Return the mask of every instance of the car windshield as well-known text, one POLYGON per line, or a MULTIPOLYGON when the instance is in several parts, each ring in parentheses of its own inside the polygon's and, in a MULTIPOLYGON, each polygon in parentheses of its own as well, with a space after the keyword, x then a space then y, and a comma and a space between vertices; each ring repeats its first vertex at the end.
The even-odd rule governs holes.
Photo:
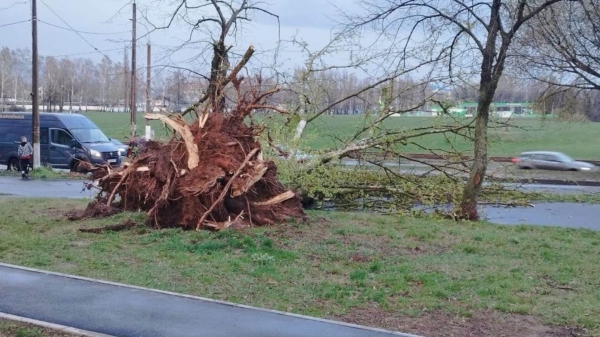
POLYGON ((76 139, 83 143, 105 143, 110 141, 103 133, 100 129, 94 128, 83 128, 81 129, 70 129, 70 130, 76 139))

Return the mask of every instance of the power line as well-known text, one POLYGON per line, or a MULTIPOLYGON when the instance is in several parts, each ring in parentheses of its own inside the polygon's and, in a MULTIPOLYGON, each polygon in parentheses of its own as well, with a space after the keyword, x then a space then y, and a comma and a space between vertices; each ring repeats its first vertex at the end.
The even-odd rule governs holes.
POLYGON ((98 52, 104 53, 105 52, 118 51, 116 50, 122 51, 123 49, 121 46, 120 48, 116 48, 103 50, 90 52, 86 52, 70 54, 56 55, 45 55, 48 57, 62 57, 77 56, 84 55, 95 54, 98 52))
POLYGON ((8 26, 10 26, 23 23, 28 22, 32 21, 30 20, 32 19, 28 19, 26 20, 20 21, 6 24, 0 25, 0 28, 8 26))
POLYGON ((40 0, 50 11, 66 25, 82 39, 97 52, 106 57, 110 59, 108 56, 103 53, 91 43, 76 30, 63 19, 48 5, 42 0, 40 0))
POLYGON ((14 3, 10 6, 2 8, 0 8, 0 10, 7 10, 17 5, 25 4, 28 2, 16 2, 14 3))
POLYGON ((80 31, 60 26, 50 23, 38 19, 38 21, 47 25, 57 28, 65 30, 83 34, 96 35, 117 35, 121 34, 128 33, 128 31, 116 32, 98 33, 100 32, 90 32, 80 31))

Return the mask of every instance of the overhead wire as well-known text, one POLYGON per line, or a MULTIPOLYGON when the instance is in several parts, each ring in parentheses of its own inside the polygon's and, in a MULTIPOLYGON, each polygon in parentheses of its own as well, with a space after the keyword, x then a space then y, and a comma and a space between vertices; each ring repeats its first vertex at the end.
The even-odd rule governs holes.
MULTIPOLYGON (((57 57, 64 57, 77 56, 84 55, 95 54, 99 51, 94 51, 92 52, 86 52, 69 54, 57 55, 48 55, 46 56, 57 57)), ((122 51, 123 49, 123 47, 119 47, 121 48, 117 48, 102 50, 100 50, 100 52, 104 53, 108 52, 117 51, 117 50, 122 51)))
POLYGON ((32 21, 30 20, 32 19, 26 19, 28 20, 17 21, 19 22, 14 22, 6 24, 4 24, 0 25, 0 28, 14 25, 23 23, 28 22, 32 21))
POLYGON ((0 10, 6 10, 10 9, 15 6, 18 5, 27 4, 27 2, 16 2, 11 5, 7 7, 0 8, 0 10))
POLYGON ((65 30, 83 34, 96 35, 117 35, 126 33, 130 33, 128 31, 114 32, 108 32, 104 33, 98 32, 90 32, 75 30, 70 28, 64 27, 57 25, 38 19, 38 22, 57 28, 65 30))
POLYGON ((60 20, 82 39, 97 52, 106 57, 110 59, 107 55, 102 52, 97 48, 70 25, 48 5, 42 0, 39 1, 44 5, 60 20))

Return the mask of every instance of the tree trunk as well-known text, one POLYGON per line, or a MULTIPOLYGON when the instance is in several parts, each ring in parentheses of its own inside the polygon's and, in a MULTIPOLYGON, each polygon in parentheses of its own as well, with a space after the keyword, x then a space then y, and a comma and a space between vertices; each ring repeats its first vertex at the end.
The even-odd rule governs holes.
POLYGON ((217 111, 224 112, 225 106, 224 88, 221 88, 221 84, 226 76, 229 65, 227 53, 227 48, 222 40, 218 42, 215 42, 213 46, 214 52, 213 58, 211 64, 211 75, 208 90, 209 99, 213 107, 213 111, 217 111))
POLYGON ((19 78, 15 77, 15 81, 14 96, 14 106, 16 109, 17 105, 17 99, 18 83, 18 79, 19 78))
POLYGON ((5 111, 4 104, 4 82, 2 82, 0 86, 0 97, 1 111, 5 111))
POLYGON ((307 124, 307 123, 306 119, 302 119, 298 124, 297 126, 296 133, 294 137, 294 140, 299 140, 303 135, 303 133, 307 124))
POLYGON ((478 103, 475 130, 474 154, 473 163, 468 181, 464 189, 459 212, 459 217, 471 220, 478 220, 479 218, 477 207, 478 198, 481 191, 487 168, 487 129, 489 117, 489 110, 497 88, 499 80, 502 74, 506 49, 508 45, 504 40, 501 48, 502 54, 498 59, 496 65, 494 65, 494 60, 496 53, 496 40, 499 34, 500 26, 500 17, 499 12, 502 2, 498 0, 494 0, 490 17, 490 22, 485 47, 482 51, 482 59, 478 103))
MULTIPOLYGON (((475 130, 474 159, 473 164, 468 181, 463 191, 463 195, 460 210, 460 216, 472 220, 478 220, 477 202, 483 183, 487 168, 487 128, 489 117, 489 110, 491 103, 491 98, 480 99, 478 104, 475 130)), ((486 93, 482 93, 484 96, 486 93)))

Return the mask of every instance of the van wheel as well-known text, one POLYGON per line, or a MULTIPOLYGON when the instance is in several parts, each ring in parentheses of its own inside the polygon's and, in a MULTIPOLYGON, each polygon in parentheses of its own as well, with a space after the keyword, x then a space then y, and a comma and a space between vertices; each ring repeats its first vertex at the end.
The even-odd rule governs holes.
POLYGON ((81 161, 86 161, 86 162, 88 161, 84 159, 82 160, 73 160, 73 162, 71 165, 70 171, 76 173, 84 173, 80 167, 79 168, 79 163, 80 165, 81 161))
POLYGON ((7 170, 12 171, 20 171, 20 163, 18 159, 18 158, 13 157, 11 158, 10 158, 7 164, 7 170))

